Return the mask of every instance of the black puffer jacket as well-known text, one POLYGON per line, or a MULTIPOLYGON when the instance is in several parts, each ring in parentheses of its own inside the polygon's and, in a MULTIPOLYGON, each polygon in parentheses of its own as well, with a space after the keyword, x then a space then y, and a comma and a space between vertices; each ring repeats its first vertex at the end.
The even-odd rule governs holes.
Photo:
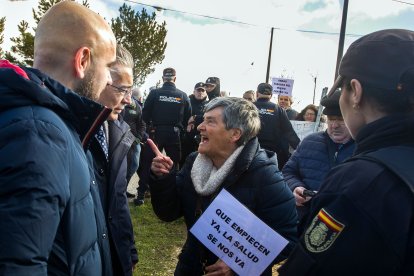
POLYGON ((105 223, 97 192, 94 176, 90 170, 81 141, 94 135, 93 123, 100 118, 106 120, 99 115, 104 107, 71 91, 38 70, 25 68, 26 78, 10 69, 0 67, 0 230, 0 275, 111 275, 111 260, 107 258, 109 251, 105 223))
MULTIPOLYGON (((285 183, 277 167, 276 157, 274 153, 266 151, 260 148, 256 137, 248 142, 237 159, 233 170, 225 179, 222 185, 219 189, 226 188, 234 197, 248 208, 257 216, 268 225, 291 242, 275 261, 280 261, 288 255, 296 240, 296 223, 297 217, 293 195, 285 183)), ((165 221, 173 221, 183 215, 188 229, 192 227, 196 220, 195 210, 199 196, 195 190, 191 178, 191 168, 198 153, 193 153, 188 158, 183 168, 176 176, 174 172, 162 179, 151 178, 150 184, 153 208, 158 217, 165 221)), ((176 272, 180 275, 202 275, 200 260, 200 248, 201 244, 189 231, 187 240, 182 250, 176 272)), ((217 257, 205 248, 206 256, 209 265, 217 261, 217 257)), ((202 197, 202 209, 205 210, 211 202, 211 197, 202 197)), ((263 275, 271 275, 271 267, 270 265, 263 275)))
POLYGON ((133 231, 126 191, 127 184, 126 180, 127 160, 127 154, 135 138, 130 129, 127 123, 121 120, 108 121, 109 143, 109 165, 106 160, 105 156, 95 136, 91 144, 91 151, 93 156, 95 175, 98 185, 107 224, 109 231, 109 238, 111 245, 111 252, 114 275, 132 275, 132 265, 138 262, 138 257, 134 239, 133 231))

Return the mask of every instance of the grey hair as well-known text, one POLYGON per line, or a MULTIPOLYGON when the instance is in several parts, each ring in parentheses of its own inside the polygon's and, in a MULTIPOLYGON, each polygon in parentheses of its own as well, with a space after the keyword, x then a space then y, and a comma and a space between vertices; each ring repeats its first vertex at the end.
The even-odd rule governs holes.
POLYGON ((137 99, 141 98, 143 96, 142 93, 141 89, 138 87, 134 87, 132 90, 132 96, 133 96, 137 99))
POLYGON ((208 103, 205 107, 205 112, 207 112, 218 107, 223 107, 223 114, 222 112, 223 122, 227 130, 234 128, 240 129, 242 133, 240 138, 237 142, 238 147, 245 144, 259 133, 261 124, 259 114, 257 109, 255 105, 249 101, 241 98, 233 97, 217 97, 208 103))
POLYGON ((114 64, 115 65, 120 65, 129 68, 133 69, 134 65, 134 63, 133 58, 131 54, 123 45, 119 44, 118 43, 116 50, 116 60, 114 64))

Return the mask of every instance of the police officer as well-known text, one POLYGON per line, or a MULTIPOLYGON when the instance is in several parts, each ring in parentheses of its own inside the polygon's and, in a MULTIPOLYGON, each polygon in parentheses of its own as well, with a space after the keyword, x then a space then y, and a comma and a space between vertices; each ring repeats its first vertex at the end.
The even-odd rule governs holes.
POLYGON ((414 157, 414 31, 393 29, 375 32, 362 37, 351 44, 341 62, 339 69, 339 76, 331 90, 342 89, 339 102, 344 121, 356 143, 356 149, 353 157, 344 163, 333 168, 327 176, 321 188, 312 201, 310 214, 305 232, 286 263, 279 271, 280 275, 414 275, 414 175, 413 171, 414 157))
POLYGON ((205 85, 207 93, 209 100, 210 101, 217 97, 219 97, 221 96, 220 89, 220 79, 217 77, 208 77, 206 80, 205 85))
MULTIPOLYGON (((149 94, 146 100, 142 111, 143 119, 146 124, 149 137, 156 143, 160 151, 165 150, 166 154, 172 159, 175 165, 176 169, 178 169, 181 156, 181 138, 187 126, 188 121, 191 115, 191 105, 187 94, 176 88, 175 82, 176 80, 176 71, 172 68, 167 68, 163 70, 163 86, 158 89, 152 89, 149 94)), ((147 144, 144 144, 142 148, 140 166, 138 170, 139 180, 139 185, 137 189, 137 196, 133 201, 136 206, 140 206, 144 203, 144 199, 148 186, 151 164, 154 154, 147 144)))
POLYGON ((193 94, 189 96, 190 101, 192 109, 192 115, 189 120, 184 138, 182 142, 182 156, 180 164, 180 168, 184 163, 186 158, 191 152, 197 151, 199 142, 199 132, 197 129, 198 125, 202 123, 203 119, 204 111, 204 107, 208 102, 207 91, 206 93, 205 83, 201 82, 197 82, 194 88, 193 94))
POLYGON ((149 129, 148 133, 157 145, 160 151, 165 150, 167 155, 172 159, 175 164, 178 164, 181 154, 181 136, 187 126, 187 123, 191 115, 191 105, 187 94, 176 88, 175 82, 176 80, 176 71, 172 68, 167 68, 163 70, 163 79, 164 83, 161 88, 152 90, 149 94, 144 105, 143 112, 143 118, 149 129))
POLYGON ((265 83, 259 83, 256 94, 258 100, 254 103, 259 111, 261 122, 261 129, 258 135, 259 142, 262 148, 272 151, 277 153, 278 164, 280 171, 289 158, 289 151, 282 146, 283 139, 286 139, 292 148, 296 149, 300 141, 300 140, 293 128, 284 110, 274 103, 270 102, 272 95, 272 85, 265 83))

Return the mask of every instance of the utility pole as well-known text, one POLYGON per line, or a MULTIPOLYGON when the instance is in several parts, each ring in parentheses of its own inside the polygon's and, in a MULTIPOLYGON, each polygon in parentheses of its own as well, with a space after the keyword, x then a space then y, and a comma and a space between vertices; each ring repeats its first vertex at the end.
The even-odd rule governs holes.
POLYGON ((315 98, 316 88, 317 76, 315 76, 313 77, 314 81, 314 87, 313 96, 313 100, 312 104, 315 104, 315 98))
POLYGON ((269 50, 268 59, 267 70, 265 83, 268 83, 269 79, 270 68, 271 60, 272 49, 273 37, 273 33, 274 29, 272 26, 271 30, 271 34, 269 50))
POLYGON ((338 71, 341 60, 343 55, 344 41, 345 34, 346 30, 347 14, 348 8, 348 0, 344 0, 343 9, 341 26, 340 33, 337 58, 335 73, 335 76, 334 81, 335 81, 338 75, 338 71))

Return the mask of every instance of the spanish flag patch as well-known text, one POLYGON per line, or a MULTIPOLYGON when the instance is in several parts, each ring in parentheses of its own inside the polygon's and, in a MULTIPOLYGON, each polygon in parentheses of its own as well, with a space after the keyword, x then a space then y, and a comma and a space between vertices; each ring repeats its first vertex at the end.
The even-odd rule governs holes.
POLYGON ((327 250, 331 246, 342 231, 346 226, 331 216, 326 210, 322 208, 312 221, 312 222, 308 229, 306 230, 304 238, 306 247, 310 252, 318 253, 327 250))

